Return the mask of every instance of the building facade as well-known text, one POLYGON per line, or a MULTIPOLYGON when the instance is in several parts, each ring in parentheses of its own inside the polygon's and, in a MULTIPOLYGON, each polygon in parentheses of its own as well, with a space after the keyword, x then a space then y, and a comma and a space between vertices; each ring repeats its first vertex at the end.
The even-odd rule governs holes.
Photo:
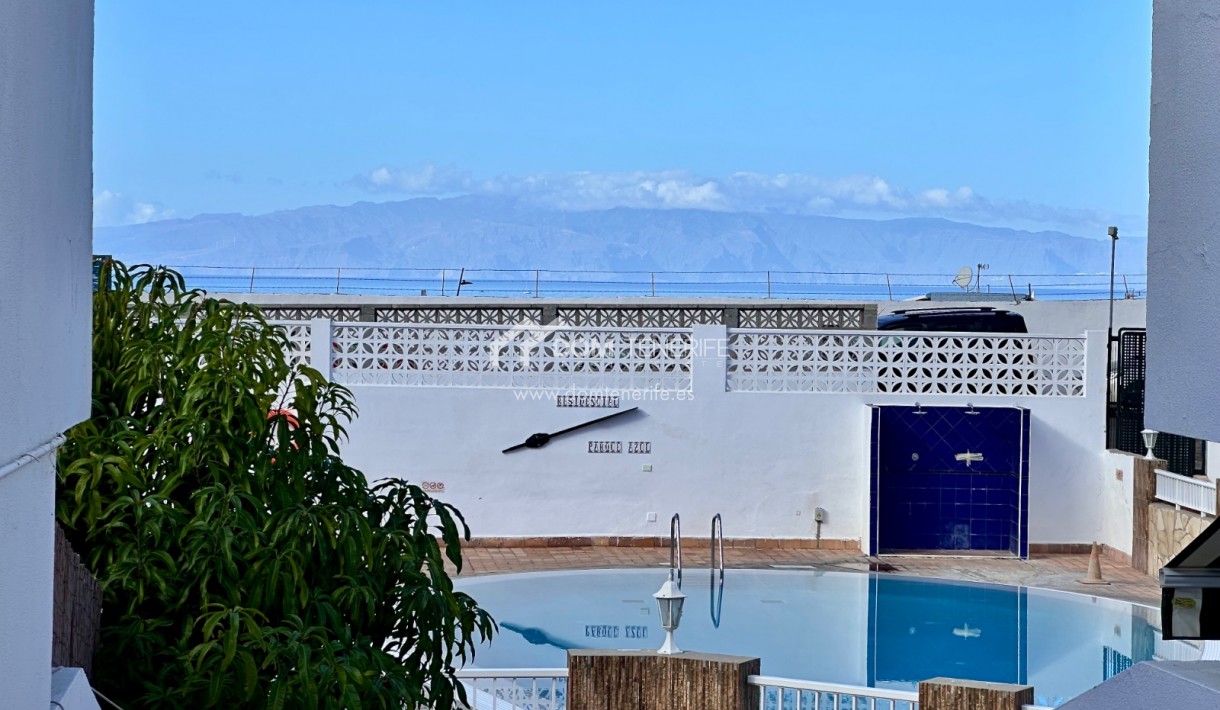
POLYGON ((55 450, 65 429, 88 417, 90 398, 90 270, 92 203, 92 102, 93 0, 7 0, 0 4, 0 640, 0 706, 18 708, 46 708, 51 698, 52 597, 54 534, 55 450))

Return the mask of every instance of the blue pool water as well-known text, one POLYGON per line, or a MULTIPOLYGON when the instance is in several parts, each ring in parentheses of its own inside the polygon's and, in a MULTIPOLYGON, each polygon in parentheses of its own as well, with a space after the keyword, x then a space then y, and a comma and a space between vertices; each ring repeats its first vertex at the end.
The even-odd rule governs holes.
MULTIPOLYGON (((1154 642, 1165 648, 1156 629, 1157 609, 1085 595, 997 585, 949 582, 895 576, 804 570, 727 570, 723 586, 705 570, 687 570, 682 589, 688 595, 676 641, 683 650, 759 656, 764 675, 914 691, 918 681, 939 676, 997 682, 1033 684, 1039 704, 1059 705, 1132 664, 1153 658, 1154 642)), ((565 666, 567 649, 653 649, 663 641, 653 596, 666 577, 664 568, 521 574, 472 578, 458 584, 496 617, 501 630, 491 644, 478 650, 475 666, 487 668, 549 668, 565 666)), ((1184 646, 1178 649, 1186 659, 1198 650, 1184 646)))

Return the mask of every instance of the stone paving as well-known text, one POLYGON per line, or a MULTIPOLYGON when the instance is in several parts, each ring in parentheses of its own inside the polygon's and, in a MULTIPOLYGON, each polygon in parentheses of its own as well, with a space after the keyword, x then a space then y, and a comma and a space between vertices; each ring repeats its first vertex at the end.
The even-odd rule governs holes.
MULTIPOLYGON (((730 568, 808 567, 817 569, 882 573, 1028 586, 1087 594, 1158 606, 1160 601, 1159 585, 1154 578, 1103 557, 1102 572, 1109 585, 1085 585, 1077 582, 1087 574, 1089 556, 1084 554, 1036 554, 1027 559, 952 558, 943 556, 871 558, 854 551, 832 550, 765 550, 725 548, 725 565, 730 568)), ((668 567, 669 548, 587 546, 583 547, 464 548, 465 566, 461 576, 576 569, 668 567)), ((682 558, 686 568, 708 568, 708 550, 687 547, 682 558)))

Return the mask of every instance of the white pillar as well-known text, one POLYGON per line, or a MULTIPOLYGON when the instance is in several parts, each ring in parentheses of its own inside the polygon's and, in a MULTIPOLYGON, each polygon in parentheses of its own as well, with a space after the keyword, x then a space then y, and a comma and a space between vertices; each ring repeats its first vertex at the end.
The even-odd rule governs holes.
POLYGON ((51 695, 54 535, 54 454, 41 449, 61 432, 90 415, 90 274, 92 194, 92 100, 93 4, 91 0, 0 0, 0 469, 6 472, 0 480, 0 708, 49 708, 51 695), (22 455, 42 451, 36 461, 22 455))
POLYGON ((692 329, 694 355, 692 363, 692 391, 696 399, 712 398, 725 396, 727 379, 727 328, 723 325, 695 325, 692 329))
POLYGON ((1220 440, 1220 408, 1215 407, 1215 392, 1220 389, 1220 319, 1216 319, 1216 305, 1220 300, 1220 55, 1220 0, 1155 0, 1153 6, 1151 108, 1149 161, 1148 267, 1146 424, 1149 428, 1208 440, 1220 440))
POLYGON ((311 341, 310 360, 310 365, 320 373, 328 380, 332 380, 333 350, 333 321, 329 319, 315 318, 310 321, 311 327, 310 337, 311 341))

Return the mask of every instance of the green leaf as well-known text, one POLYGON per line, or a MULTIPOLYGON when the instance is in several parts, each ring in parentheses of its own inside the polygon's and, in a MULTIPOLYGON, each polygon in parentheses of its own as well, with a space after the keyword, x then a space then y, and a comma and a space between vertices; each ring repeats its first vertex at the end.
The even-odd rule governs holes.
POLYGON ((289 366, 283 329, 271 327, 256 307, 209 298, 166 268, 110 262, 109 287, 95 293, 93 316, 93 395, 90 419, 71 428, 58 454, 56 516, 70 542, 96 574, 103 593, 102 647, 93 672, 100 690, 126 707, 444 707, 463 692, 452 673, 495 628, 494 620, 468 596, 454 591, 444 562, 461 567, 461 544, 471 533, 459 511, 401 480, 370 485, 363 473, 344 464, 339 450, 357 410, 353 394, 311 368, 289 366), (267 413, 282 408, 293 410, 297 428, 267 413))

